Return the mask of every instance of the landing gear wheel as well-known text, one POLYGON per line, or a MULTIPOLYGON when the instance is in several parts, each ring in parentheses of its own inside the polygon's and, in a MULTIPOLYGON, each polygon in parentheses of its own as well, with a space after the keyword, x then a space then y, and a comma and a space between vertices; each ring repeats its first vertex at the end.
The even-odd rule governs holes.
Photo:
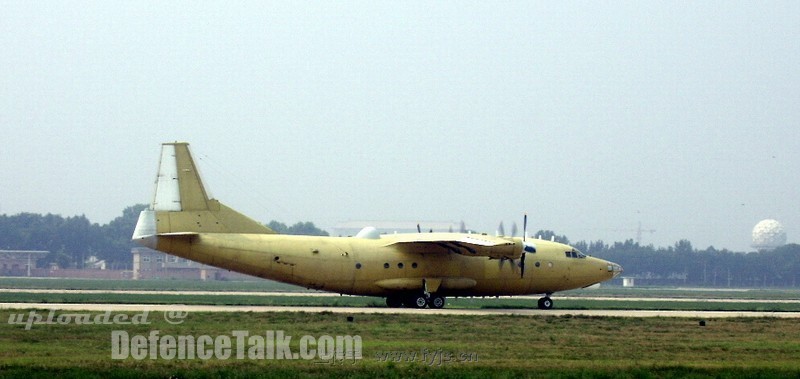
POLYGON ((413 295, 409 296, 405 299, 403 303, 406 307, 411 308, 425 308, 427 305, 427 297, 422 294, 417 295, 413 295))
POLYGON ((428 300, 428 306, 433 309, 440 309, 444 307, 445 303, 445 298, 441 296, 436 295, 432 295, 428 300))
POLYGON ((551 298, 546 296, 547 297, 540 298, 538 301, 538 308, 541 309, 548 310, 553 308, 553 302, 551 298))
POLYGON ((387 296, 386 299, 386 303, 389 308, 400 308, 403 304, 402 298, 398 296, 387 296))

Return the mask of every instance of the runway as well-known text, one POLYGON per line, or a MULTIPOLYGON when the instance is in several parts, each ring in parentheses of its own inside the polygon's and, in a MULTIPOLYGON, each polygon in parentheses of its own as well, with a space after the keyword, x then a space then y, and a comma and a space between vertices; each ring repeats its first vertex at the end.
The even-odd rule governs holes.
POLYGON ((152 304, 102 304, 68 303, 0 303, 0 309, 9 310, 37 309, 63 311, 116 312, 185 312, 190 314, 197 312, 249 312, 258 313, 281 312, 331 313, 351 315, 358 314, 402 314, 425 315, 468 315, 477 316, 500 315, 535 316, 563 316, 567 315, 597 317, 630 317, 634 318, 651 317, 671 317, 705 319, 724 318, 800 318, 800 312, 765 312, 743 311, 674 311, 652 310, 581 310, 553 309, 549 310, 529 309, 423 309, 397 308, 361 307, 278 306, 244 306, 210 305, 152 304))
MULTIPOLYGON (((676 317, 706 319, 711 318, 754 317, 800 318, 800 312, 719 311, 651 310, 597 310, 553 309, 549 310, 529 309, 468 309, 460 308, 426 309, 370 307, 283 306, 259 306, 156 304, 35 303, 1 302, 0 309, 42 309, 62 311, 90 311, 103 312, 107 311, 122 312, 126 311, 137 312, 145 311, 162 312, 305 312, 314 313, 327 312, 341 314, 404 314, 427 315, 509 315, 532 316, 564 316, 568 315, 596 317, 676 317)), ((0 289, 0 293, 19 293, 42 294, 48 293, 67 294, 88 294, 173 295, 177 296, 194 295, 224 296, 229 295, 263 297, 275 296, 326 297, 335 297, 344 296, 335 293, 319 292, 298 292, 214 291, 124 290, 29 289, 0 289)), ((559 296, 554 298, 557 304, 559 299, 576 299, 606 301, 631 301, 631 308, 635 308, 635 303, 643 301, 678 302, 753 303, 800 303, 800 299, 740 299, 718 298, 687 298, 667 297, 661 298, 631 297, 573 296, 559 296)), ((541 296, 501 296, 501 298, 529 299, 534 302, 541 296)))
MULTIPOLYGON (((301 292, 287 292, 271 291, 267 292, 253 291, 202 291, 138 290, 88 290, 66 289, 0 289, 0 293, 61 294, 112 294, 135 295, 164 295, 187 296, 243 296, 266 297, 330 297, 351 296, 335 293, 315 291, 301 292)), ((678 297, 621 297, 599 296, 580 296, 562 295, 551 297, 556 301, 560 299, 575 299, 599 301, 628 301, 632 302, 645 301, 680 302, 741 303, 800 303, 800 299, 753 299, 731 298, 700 298, 678 297)), ((499 296, 496 298, 537 300, 542 296, 499 296)))

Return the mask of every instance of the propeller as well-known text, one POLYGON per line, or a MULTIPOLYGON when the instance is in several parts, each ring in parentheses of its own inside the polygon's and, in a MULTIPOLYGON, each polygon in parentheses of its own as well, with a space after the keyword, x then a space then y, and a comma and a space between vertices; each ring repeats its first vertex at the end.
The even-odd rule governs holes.
MULTIPOLYGON (((524 276, 525 266, 525 261, 526 253, 523 246, 523 250, 520 258, 521 278, 525 277, 524 276)), ((523 225, 523 244, 526 242, 527 232, 527 213, 524 214, 523 225)))

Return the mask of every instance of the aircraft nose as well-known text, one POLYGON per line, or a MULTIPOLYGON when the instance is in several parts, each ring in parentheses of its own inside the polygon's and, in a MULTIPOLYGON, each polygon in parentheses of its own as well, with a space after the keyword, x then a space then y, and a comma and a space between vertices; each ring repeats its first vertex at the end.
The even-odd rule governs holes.
POLYGON ((612 273, 612 278, 615 278, 623 273, 624 270, 623 270, 622 266, 613 262, 607 261, 607 266, 608 272, 612 273))

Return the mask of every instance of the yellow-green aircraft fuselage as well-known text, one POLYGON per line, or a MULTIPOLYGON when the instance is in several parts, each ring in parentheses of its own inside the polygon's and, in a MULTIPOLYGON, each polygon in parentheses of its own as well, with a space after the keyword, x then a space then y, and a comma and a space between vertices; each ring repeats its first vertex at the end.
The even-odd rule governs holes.
POLYGON ((141 213, 133 237, 139 244, 170 254, 206 264, 267 279, 290 283, 309 288, 345 294, 386 297, 389 306, 442 308, 446 296, 491 296, 544 294, 537 306, 546 309, 553 307, 549 295, 557 291, 587 287, 615 277, 623 270, 619 265, 585 255, 568 245, 545 240, 463 233, 379 234, 374 228, 366 227, 355 237, 331 237, 282 235, 208 197, 186 143, 166 143, 162 147, 155 197, 149 209, 141 213))

